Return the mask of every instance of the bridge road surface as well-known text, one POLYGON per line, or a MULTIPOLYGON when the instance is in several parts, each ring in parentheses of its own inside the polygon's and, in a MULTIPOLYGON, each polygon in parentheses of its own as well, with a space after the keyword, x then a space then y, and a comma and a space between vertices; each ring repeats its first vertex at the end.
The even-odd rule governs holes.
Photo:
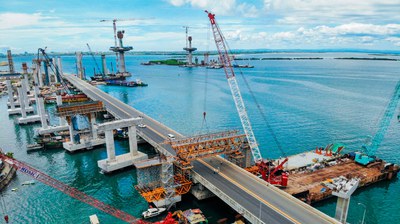
MULTIPOLYGON (((308 224, 339 223, 338 221, 317 210, 286 193, 278 189, 226 160, 219 157, 212 157, 214 158, 200 159, 192 162, 194 168, 191 170, 203 178, 222 191, 234 201, 239 204, 264 223, 301 223, 308 224), (220 172, 214 172, 219 166, 220 172)), ((73 75, 64 75, 65 79, 93 100, 102 101, 109 112, 119 119, 125 119, 139 116, 143 117, 142 123, 146 125, 146 128, 138 128, 138 134, 144 135, 160 145, 173 155, 176 155, 170 145, 161 143, 168 139, 167 134, 171 133, 179 137, 183 136, 139 111, 73 75)))

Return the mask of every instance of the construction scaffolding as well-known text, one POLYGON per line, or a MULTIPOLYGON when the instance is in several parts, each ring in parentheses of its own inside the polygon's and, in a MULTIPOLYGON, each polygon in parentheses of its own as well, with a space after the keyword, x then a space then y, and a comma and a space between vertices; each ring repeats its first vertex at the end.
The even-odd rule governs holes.
POLYGON ((137 184, 135 188, 142 196, 147 202, 154 202, 162 200, 165 200, 165 204, 170 205, 174 203, 172 198, 176 196, 188 193, 191 187, 192 183, 187 171, 183 171, 173 165, 175 160, 173 157, 168 157, 162 156, 159 158, 152 159, 150 160, 146 160, 135 164, 136 168, 137 176, 137 184))
POLYGON ((225 154, 234 159, 244 158, 241 150, 246 140, 245 141, 246 136, 243 134, 239 134, 239 130, 234 130, 232 131, 227 131, 208 134, 201 135, 183 139, 169 141, 169 142, 176 153, 179 161, 182 161, 187 163, 193 160, 198 159, 210 157, 222 154, 225 154))
POLYGON ((177 140, 167 141, 163 143, 170 144, 176 153, 176 157, 162 155, 158 158, 144 161, 136 165, 138 183, 135 188, 147 202, 156 202, 165 199, 164 203, 168 206, 173 205, 175 197, 189 192, 192 185, 191 169, 192 167, 191 162, 192 160, 225 154, 229 160, 236 161, 241 161, 244 157, 242 153, 243 147, 247 147, 245 135, 239 134, 239 130, 234 130, 201 135, 177 140))
POLYGON ((103 103, 100 101, 89 101, 87 102, 83 102, 70 104, 66 104, 58 106, 57 105, 56 115, 60 117, 67 117, 74 116, 78 114, 87 114, 105 111, 106 110, 104 107, 103 103))

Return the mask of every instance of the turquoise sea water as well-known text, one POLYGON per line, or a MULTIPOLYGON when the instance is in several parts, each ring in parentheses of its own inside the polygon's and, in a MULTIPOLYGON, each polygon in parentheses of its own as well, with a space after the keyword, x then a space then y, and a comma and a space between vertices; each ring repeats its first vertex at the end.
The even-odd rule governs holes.
MULTIPOLYGON (((241 69, 282 146, 286 154, 294 154, 336 141, 341 141, 347 145, 347 150, 356 150, 364 143, 368 136, 375 133, 379 119, 399 77, 399 61, 334 60, 333 57, 380 57, 359 53, 279 53, 281 54, 243 55, 246 57, 323 57, 323 60, 283 60, 249 61, 256 68, 250 69, 241 69)), ((168 54, 158 56, 127 56, 127 69, 133 73, 132 80, 139 78, 150 86, 142 88, 129 88, 110 86, 100 86, 99 88, 129 104, 185 135, 197 134, 206 130, 202 129, 203 111, 207 111, 207 124, 210 131, 242 128, 223 71, 203 68, 187 68, 164 66, 143 66, 139 63, 154 59, 169 58, 168 54)), ((62 149, 26 154, 26 144, 32 143, 33 129, 39 125, 19 126, 14 124, 15 117, 8 117, 6 110, 6 97, 1 97, 0 102, 1 109, 0 118, 1 125, 0 145, 4 150, 14 152, 15 157, 84 192, 116 207, 137 216, 145 209, 146 203, 132 187, 136 180, 135 171, 131 170, 107 176, 98 173, 97 161, 106 157, 105 148, 72 154, 64 152, 62 149)), ((17 177, 3 193, 7 205, 7 211, 13 223, 88 223, 88 216, 97 213, 103 223, 123 223, 116 219, 40 183, 30 186, 20 186, 23 181, 30 180, 27 176, 18 173, 17 177), (20 188, 16 193, 10 190, 16 187, 20 188)), ((364 203, 367 208, 366 223, 398 223, 400 219, 398 211, 400 207, 400 182, 396 179, 391 182, 383 182, 359 191, 352 197, 348 223, 360 223, 364 208, 356 203, 364 203)), ((255 134, 265 157, 276 158, 282 156, 268 130, 248 90, 244 84, 242 76, 238 73, 237 77, 255 134)), ((377 155, 390 162, 400 163, 398 149, 399 123, 394 118, 377 155)), ((218 201, 192 202, 190 197, 181 206, 186 207, 202 207, 212 222, 222 217, 232 216, 232 212, 218 201)), ((336 204, 334 199, 314 205, 318 209, 333 217, 336 204)), ((65 72, 75 73, 74 56, 65 56, 62 61, 65 72)), ((89 76, 95 64, 90 57, 85 56, 83 61, 89 76)), ((128 146, 127 142, 117 142, 117 155, 127 151, 128 146)), ((31 57, 15 57, 18 68, 23 60, 30 63, 31 57)), ((383 56, 400 59, 399 56, 383 56)), ((151 149, 141 147, 147 152, 151 149)), ((113 59, 109 56, 108 63, 113 59)))

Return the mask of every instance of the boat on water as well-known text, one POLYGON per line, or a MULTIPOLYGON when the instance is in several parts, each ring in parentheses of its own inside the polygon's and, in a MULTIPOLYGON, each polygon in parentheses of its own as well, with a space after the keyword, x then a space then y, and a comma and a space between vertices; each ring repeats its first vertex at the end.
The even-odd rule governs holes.
POLYGON ((166 208, 161 207, 159 208, 150 208, 146 211, 142 213, 143 218, 147 218, 154 217, 159 215, 165 211, 166 211, 166 208))
POLYGON ((123 72, 125 73, 108 74, 105 75, 101 74, 96 74, 92 77, 91 78, 92 81, 100 81, 117 80, 125 80, 127 76, 128 77, 129 77, 133 76, 128 72, 123 72))
POLYGON ((5 186, 9 184, 9 183, 15 175, 17 170, 16 166, 13 165, 9 163, 5 160, 0 160, 0 190, 2 190, 5 186))
POLYGON ((148 86, 148 84, 144 83, 140 80, 133 81, 117 80, 107 80, 105 81, 107 85, 115 86, 119 86, 134 87, 141 87, 148 86))
POLYGON ((34 185, 35 183, 36 182, 32 180, 30 181, 26 181, 21 184, 22 186, 29 185, 34 185))
POLYGON ((180 222, 178 223, 197 224, 208 224, 208 220, 207 219, 200 209, 190 209, 183 211, 179 210, 173 213, 173 217, 174 216, 178 217, 180 222))
POLYGON ((42 144, 34 143, 36 144, 31 144, 27 145, 27 151, 37 150, 38 149, 42 149, 43 147, 43 145, 42 144))
POLYGON ((205 68, 209 69, 219 69, 223 68, 223 65, 217 64, 212 64, 214 65, 210 65, 205 68))
POLYGON ((42 146, 46 149, 61 148, 62 148, 62 145, 65 140, 61 137, 63 136, 57 135, 55 136, 50 134, 46 134, 44 135, 39 137, 35 137, 36 142, 39 144, 44 145, 42 146))
POLYGON ((242 65, 234 64, 233 67, 238 68, 254 68, 254 66, 252 65, 246 64, 248 65, 242 65))

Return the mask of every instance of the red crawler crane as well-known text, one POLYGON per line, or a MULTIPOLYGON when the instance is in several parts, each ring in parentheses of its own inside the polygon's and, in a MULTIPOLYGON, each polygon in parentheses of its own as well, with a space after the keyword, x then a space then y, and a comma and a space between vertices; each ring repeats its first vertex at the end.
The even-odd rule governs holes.
POLYGON ((286 187, 288 182, 288 176, 287 172, 284 172, 282 168, 284 164, 288 161, 288 158, 284 159, 280 164, 275 167, 272 163, 273 162, 267 161, 265 162, 263 161, 256 164, 257 165, 259 169, 259 173, 261 173, 262 177, 262 179, 276 186, 282 187, 286 187))
POLYGON ((0 159, 2 159, 6 162, 14 166, 21 172, 41 182, 62 192, 74 198, 92 206, 119 219, 124 221, 128 223, 145 224, 149 224, 151 222, 146 222, 135 217, 123 211, 119 210, 84 193, 55 179, 40 171, 22 162, 15 159, 9 157, 0 152, 0 159))

